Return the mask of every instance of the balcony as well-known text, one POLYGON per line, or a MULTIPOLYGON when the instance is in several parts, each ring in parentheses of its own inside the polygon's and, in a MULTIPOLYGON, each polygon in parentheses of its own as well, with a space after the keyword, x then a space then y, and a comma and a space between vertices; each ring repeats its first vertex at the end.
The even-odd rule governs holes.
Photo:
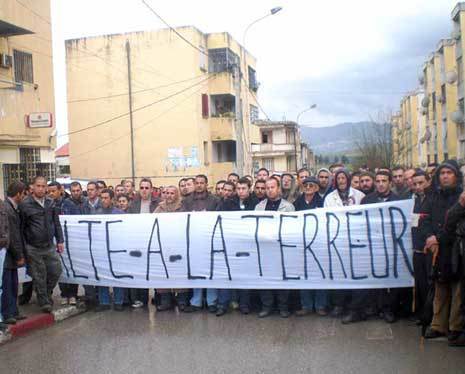
POLYGON ((234 127, 234 118, 220 117, 213 117, 209 119, 210 127, 210 135, 212 141, 217 140, 235 140, 234 127))
POLYGON ((265 143, 260 144, 252 144, 252 152, 255 157, 263 157, 280 156, 288 154, 294 154, 296 150, 295 149, 295 145, 288 143, 281 144, 265 143))
POLYGON ((0 20, 0 37, 4 37, 17 36, 22 35, 33 34, 33 32, 29 30, 20 27, 9 23, 5 21, 0 20))

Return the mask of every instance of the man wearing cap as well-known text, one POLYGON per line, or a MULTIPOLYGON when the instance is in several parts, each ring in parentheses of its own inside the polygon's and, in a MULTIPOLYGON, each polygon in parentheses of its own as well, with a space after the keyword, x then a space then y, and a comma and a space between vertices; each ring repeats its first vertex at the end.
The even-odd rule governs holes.
MULTIPOLYGON (((327 315, 328 293, 326 290, 311 290, 307 289, 305 290, 300 290, 300 295, 301 309, 296 312, 296 316, 304 316, 311 313, 314 309, 318 315, 324 316, 327 315)), ((317 178, 312 176, 304 179, 302 183, 303 190, 303 194, 300 195, 294 203, 295 211, 309 210, 323 207, 324 199, 319 194, 319 182, 317 178)))
POLYGON ((446 226, 448 210, 456 204, 462 191, 462 176, 456 160, 449 160, 442 163, 437 169, 434 175, 431 193, 427 196, 420 225, 420 230, 424 238, 426 238, 425 250, 433 253, 433 258, 437 257, 436 263, 435 292, 433 307, 433 319, 425 334, 425 339, 431 339, 448 336, 449 343, 453 343, 460 335, 463 325, 463 320, 460 312, 461 300, 461 292, 459 276, 452 271, 452 249, 455 238, 455 232, 446 232, 446 226))

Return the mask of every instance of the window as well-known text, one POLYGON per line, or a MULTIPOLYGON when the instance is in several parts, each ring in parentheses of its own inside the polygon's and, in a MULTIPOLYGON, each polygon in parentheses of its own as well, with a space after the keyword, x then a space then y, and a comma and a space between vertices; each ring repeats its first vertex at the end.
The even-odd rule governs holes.
POLYGON ((286 129, 286 144, 293 144, 295 139, 294 129, 286 129))
POLYGON ((269 170, 270 171, 274 170, 274 159, 272 158, 264 158, 263 161, 263 167, 269 170))
POLYGON ((209 116, 209 99, 207 94, 202 94, 202 117, 204 118, 208 118, 209 116))
POLYGON ((229 141, 212 141, 212 154, 213 162, 221 163, 222 162, 236 162, 236 142, 228 140, 229 141))
POLYGON ((252 124, 259 120, 259 112, 258 107, 254 106, 255 105, 250 105, 250 121, 252 124))
POLYGON ((211 117, 223 117, 234 118, 236 109, 235 104, 235 97, 230 94, 226 94, 222 95, 210 95, 211 117))
POLYGON ((271 144, 272 142, 272 132, 270 131, 263 131, 261 135, 262 135, 262 143, 267 144, 271 144))
POLYGON ((286 157, 287 171, 291 171, 295 170, 296 165, 295 164, 295 158, 292 156, 288 156, 286 157))
POLYGON ((209 161, 208 146, 208 142, 204 140, 203 145, 204 161, 204 165, 207 166, 209 165, 209 161))
POLYGON ((463 62, 462 57, 461 57, 457 59, 457 78, 458 84, 464 83, 463 82, 463 62))
POLYGON ((223 72, 231 72, 233 66, 235 65, 239 66, 239 57, 233 52, 228 48, 219 48, 215 49, 211 49, 208 51, 209 59, 209 73, 216 72, 216 73, 223 72))
POLYGON ((14 65, 15 81, 20 82, 27 82, 32 83, 34 82, 33 75, 33 67, 32 54, 25 52, 15 50, 13 51, 14 59, 14 65))
POLYGON ((258 89, 258 83, 256 79, 256 72, 252 67, 248 66, 248 71, 249 87, 251 90, 256 92, 258 89))

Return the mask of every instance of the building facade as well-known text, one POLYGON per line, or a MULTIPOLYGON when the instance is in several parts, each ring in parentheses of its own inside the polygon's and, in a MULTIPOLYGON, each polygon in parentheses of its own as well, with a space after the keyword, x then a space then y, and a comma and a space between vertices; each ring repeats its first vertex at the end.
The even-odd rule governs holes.
POLYGON ((301 140, 299 128, 296 122, 290 121, 264 121, 260 120, 255 123, 259 127, 260 139, 260 143, 252 145, 252 153, 255 171, 263 167, 271 171, 278 173, 295 171, 303 166, 310 167, 314 166, 314 155, 310 153, 308 148, 301 140))
POLYGON ((55 169, 54 162, 54 150, 56 142, 56 133, 54 119, 54 98, 50 9, 50 0, 35 0, 24 5, 14 0, 3 0, 0 5, 0 196, 4 195, 5 188, 13 180, 30 180, 37 175, 42 175, 50 179, 54 178, 55 169))
POLYGON ((184 27, 175 29, 192 45, 183 40, 170 29, 103 36, 66 41, 68 108, 71 176, 80 179, 104 178, 112 185, 125 178, 150 176, 158 186, 176 183, 180 177, 203 173, 213 180, 221 179, 233 170, 246 174, 252 173, 251 146, 259 141, 259 132, 254 123, 259 117, 256 95, 258 88, 255 59, 227 33, 204 34, 194 27, 184 27))

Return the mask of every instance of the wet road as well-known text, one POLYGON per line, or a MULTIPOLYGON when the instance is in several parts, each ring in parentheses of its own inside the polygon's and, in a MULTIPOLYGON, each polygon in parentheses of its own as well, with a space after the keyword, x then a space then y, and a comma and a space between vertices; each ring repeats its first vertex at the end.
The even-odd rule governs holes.
POLYGON ((152 309, 120 312, 87 313, 18 339, 0 347, 0 374, 27 373, 41 374, 92 373, 224 373, 338 373, 465 373, 465 349, 448 347, 445 341, 426 342, 423 346, 419 337, 419 329, 405 320, 389 326, 381 321, 369 321, 344 327, 338 320, 313 316, 298 318, 294 316, 286 320, 275 316, 263 320, 257 319, 255 315, 242 316, 235 312, 219 318, 205 312, 190 315, 167 312, 155 314, 152 309))

